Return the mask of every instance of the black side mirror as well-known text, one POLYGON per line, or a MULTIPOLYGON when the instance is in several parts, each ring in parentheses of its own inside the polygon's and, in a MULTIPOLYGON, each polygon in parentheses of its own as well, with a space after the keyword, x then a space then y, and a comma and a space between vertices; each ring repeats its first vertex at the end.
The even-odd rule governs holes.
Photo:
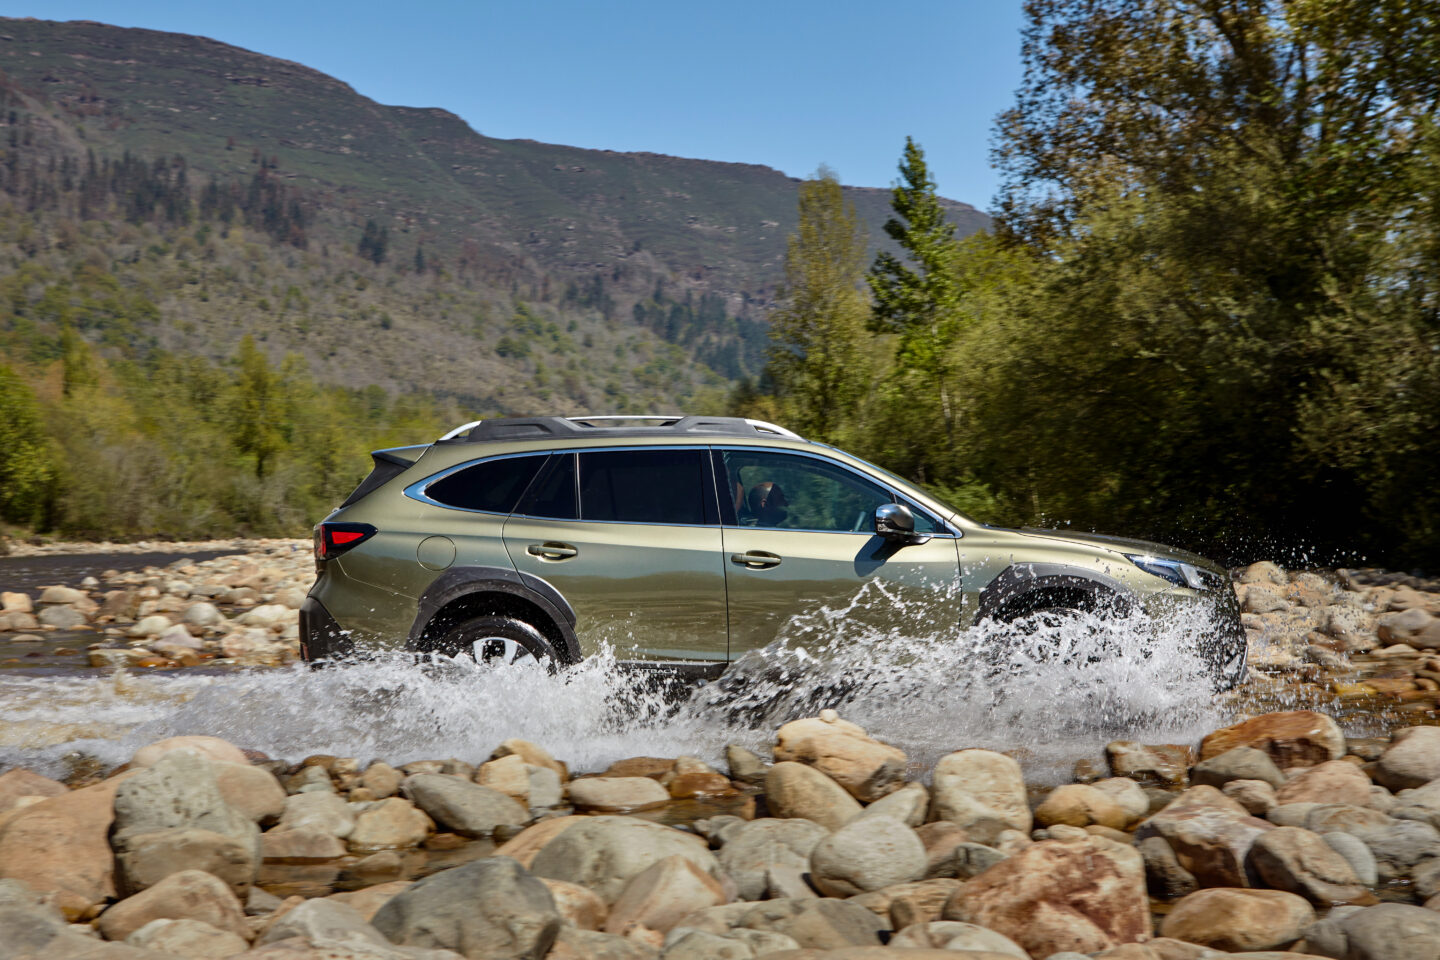
POLYGON ((884 539, 899 544, 916 544, 925 542, 929 537, 922 534, 916 534, 914 527, 914 517, 912 512, 906 505, 894 503, 885 503, 876 508, 874 517, 875 533, 884 539))

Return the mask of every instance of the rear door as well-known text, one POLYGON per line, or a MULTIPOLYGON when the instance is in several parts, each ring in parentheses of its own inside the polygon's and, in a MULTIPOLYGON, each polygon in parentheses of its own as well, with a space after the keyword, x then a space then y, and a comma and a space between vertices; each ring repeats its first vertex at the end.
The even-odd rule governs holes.
POLYGON ((955 537, 941 523, 913 504, 917 532, 931 534, 926 543, 898 546, 873 534, 874 508, 900 499, 888 488, 835 460, 805 453, 744 447, 716 449, 714 467, 720 486, 730 631, 730 659, 784 636, 808 648, 831 641, 842 629, 846 636, 878 636, 898 630, 913 636, 932 635, 936 625, 958 622, 958 553, 955 537))
POLYGON ((570 603, 577 614, 576 630, 584 656, 590 656, 607 643, 620 659, 725 660, 727 648, 725 577, 718 512, 707 452, 704 448, 667 446, 658 448, 611 448, 555 454, 503 530, 506 549, 517 569, 549 581, 570 603))

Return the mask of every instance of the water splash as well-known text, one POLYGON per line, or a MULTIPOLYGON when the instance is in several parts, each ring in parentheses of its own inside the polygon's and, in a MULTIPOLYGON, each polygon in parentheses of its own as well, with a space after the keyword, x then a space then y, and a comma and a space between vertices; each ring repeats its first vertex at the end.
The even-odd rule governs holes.
POLYGON ((1164 623, 1141 616, 1040 618, 1024 624, 990 624, 966 630, 934 625, 947 597, 901 598, 872 582, 844 607, 818 610, 793 620, 776 643, 747 655, 719 682, 674 696, 621 667, 609 653, 553 675, 533 663, 498 667, 460 660, 419 665, 401 658, 316 670, 301 665, 277 670, 46 678, 0 675, 0 766, 23 765, 55 775, 76 752, 118 765, 144 743, 179 734, 211 734, 291 760, 319 752, 399 763, 455 756, 475 763, 511 736, 536 741, 578 770, 597 770, 624 756, 693 754, 717 761, 727 742, 762 747, 780 723, 831 706, 926 766, 947 751, 975 745, 1015 751, 1035 775, 1055 774, 1115 737, 1167 742, 1192 740, 1226 720, 1195 647, 1214 627, 1204 614, 1164 623))

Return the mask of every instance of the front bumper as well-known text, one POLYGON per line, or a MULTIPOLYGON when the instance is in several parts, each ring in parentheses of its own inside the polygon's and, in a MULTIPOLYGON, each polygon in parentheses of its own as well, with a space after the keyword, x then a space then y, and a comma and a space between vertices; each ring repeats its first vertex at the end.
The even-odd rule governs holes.
POLYGON ((1230 690, 1243 682, 1247 678, 1248 640, 1240 615, 1240 605, 1232 585, 1228 580, 1211 590, 1201 591, 1181 588, 1144 595, 1141 601, 1146 612, 1161 623, 1176 617, 1182 625, 1196 624, 1200 629, 1196 641, 1196 647, 1218 691, 1230 690))

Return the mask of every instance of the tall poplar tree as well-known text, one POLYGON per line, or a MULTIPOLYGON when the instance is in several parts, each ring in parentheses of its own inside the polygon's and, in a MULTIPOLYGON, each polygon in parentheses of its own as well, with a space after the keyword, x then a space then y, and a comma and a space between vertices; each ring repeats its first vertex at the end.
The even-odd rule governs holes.
POLYGON ((833 443, 842 425, 852 419, 869 383, 869 359, 865 347, 869 303, 863 291, 866 233, 851 202, 847 201, 833 172, 822 166, 814 178, 800 185, 798 203, 799 223, 788 244, 780 306, 772 313, 768 372, 781 398, 793 407, 789 413, 806 436, 833 443))

